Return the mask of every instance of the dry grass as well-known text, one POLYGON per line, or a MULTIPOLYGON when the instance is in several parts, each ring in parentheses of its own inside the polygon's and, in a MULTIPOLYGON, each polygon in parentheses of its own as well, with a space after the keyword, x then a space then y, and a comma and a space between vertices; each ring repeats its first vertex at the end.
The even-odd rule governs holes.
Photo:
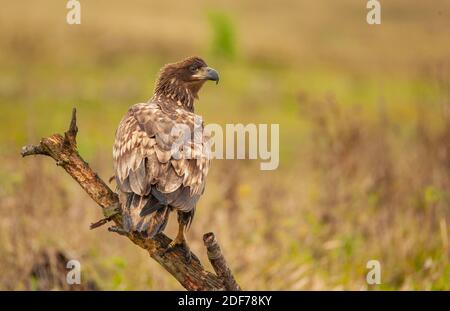
MULTIPOLYGON (((180 289, 179 285, 143 252, 126 241, 101 229, 90 231, 88 225, 102 216, 95 205, 63 171, 46 158, 19 159, 19 147, 66 127, 72 105, 79 109, 79 149, 104 179, 112 175, 111 149, 115 128, 129 105, 146 100, 150 96, 156 71, 163 63, 193 54, 201 54, 222 73, 219 87, 205 86, 197 110, 208 122, 281 123, 281 162, 278 171, 260 172, 257 163, 250 161, 215 161, 192 228, 188 235, 192 249, 206 260, 200 237, 204 232, 214 231, 242 287, 246 289, 450 289, 449 241, 450 165, 450 30, 449 23, 450 7, 446 1, 434 1, 433 6, 419 1, 383 2, 383 23, 376 29, 365 24, 365 5, 349 1, 280 1, 267 3, 253 0, 235 2, 223 1, 213 7, 210 2, 138 1, 127 2, 91 1, 82 4, 82 26, 65 25, 65 7, 61 2, 48 0, 44 10, 42 0, 2 4, 0 15, 0 215, 0 289, 37 289, 31 271, 43 252, 55 249, 81 261, 84 280, 92 280, 102 289, 180 289), (214 55, 208 19, 211 10, 231 17, 237 37, 235 59, 229 60, 214 55), (382 286, 368 286, 365 281, 366 261, 378 258, 382 268, 382 286)), ((174 236, 175 229, 173 216, 167 234, 174 236)))

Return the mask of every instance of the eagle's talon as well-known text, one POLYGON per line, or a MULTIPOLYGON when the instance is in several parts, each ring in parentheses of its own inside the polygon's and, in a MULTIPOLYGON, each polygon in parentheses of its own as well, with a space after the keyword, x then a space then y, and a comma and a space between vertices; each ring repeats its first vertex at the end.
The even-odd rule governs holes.
POLYGON ((186 263, 190 263, 192 258, 191 253, 189 247, 188 247, 185 239, 182 239, 182 240, 175 238, 163 251, 163 255, 166 255, 167 253, 172 251, 176 249, 176 248, 180 248, 182 250, 184 257, 184 259, 186 263))
POLYGON ((189 248, 185 248, 187 249, 183 249, 184 253, 184 257, 185 263, 189 264, 190 262, 191 264, 192 256, 189 248))
POLYGON ((116 226, 112 226, 108 228, 108 231, 111 232, 117 233, 121 235, 124 235, 125 236, 129 234, 129 232, 123 228, 116 226))
POLYGON ((180 244, 178 244, 182 251, 184 256, 185 263, 190 263, 191 261, 192 255, 191 257, 191 252, 186 242, 186 240, 182 240, 184 241, 180 244))
POLYGON ((184 245, 183 241, 179 241, 176 239, 174 239, 174 240, 170 242, 168 246, 163 250, 163 253, 164 255, 173 250, 177 247, 182 245, 183 243, 184 245))

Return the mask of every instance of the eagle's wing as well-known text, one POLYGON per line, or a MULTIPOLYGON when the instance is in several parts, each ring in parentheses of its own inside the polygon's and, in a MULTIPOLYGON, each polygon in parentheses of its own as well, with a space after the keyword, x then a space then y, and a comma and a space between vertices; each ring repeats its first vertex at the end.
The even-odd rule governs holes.
POLYGON ((196 124, 200 118, 194 114, 181 109, 170 113, 162 111, 156 103, 134 104, 122 120, 116 133, 116 137, 113 149, 113 156, 116 179, 120 192, 135 195, 131 201, 136 201, 137 210, 131 212, 134 223, 138 222, 143 208, 151 198, 155 198, 163 205, 170 205, 183 211, 188 212, 193 209, 198 198, 203 192, 210 161, 209 156, 208 141, 203 135, 203 124, 196 124), (188 129, 195 138, 187 141, 180 129, 188 129), (183 151, 174 155, 172 148, 180 145, 183 151))

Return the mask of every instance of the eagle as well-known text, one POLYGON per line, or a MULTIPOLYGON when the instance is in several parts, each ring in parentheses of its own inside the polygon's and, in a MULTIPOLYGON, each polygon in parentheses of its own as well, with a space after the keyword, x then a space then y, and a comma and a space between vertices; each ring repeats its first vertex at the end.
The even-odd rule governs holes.
POLYGON ((153 95, 148 102, 132 105, 120 122, 117 130, 113 147, 113 157, 115 177, 123 219, 123 230, 128 233, 136 232, 150 239, 165 229, 171 211, 176 211, 179 227, 178 234, 165 250, 166 252, 178 246, 182 247, 187 261, 191 258, 184 234, 185 230, 190 226, 195 213, 196 205, 205 188, 205 183, 210 164, 209 139, 203 132, 204 125, 201 117, 194 113, 194 103, 199 91, 206 81, 210 80, 218 83, 219 79, 218 71, 209 67, 201 57, 190 57, 181 61, 165 65, 160 71, 153 95))

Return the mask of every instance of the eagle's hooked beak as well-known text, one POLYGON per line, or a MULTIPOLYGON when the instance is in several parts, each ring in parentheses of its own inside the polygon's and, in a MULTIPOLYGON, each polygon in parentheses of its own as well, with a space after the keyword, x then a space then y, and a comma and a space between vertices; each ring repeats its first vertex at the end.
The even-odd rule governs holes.
POLYGON ((219 80, 219 76, 218 72, 214 69, 209 67, 206 68, 207 74, 206 76, 208 80, 211 80, 216 82, 216 86, 218 84, 219 80))
POLYGON ((217 85, 219 81, 219 76, 218 72, 214 69, 209 67, 202 67, 194 77, 201 79, 210 80, 215 81, 217 85))

